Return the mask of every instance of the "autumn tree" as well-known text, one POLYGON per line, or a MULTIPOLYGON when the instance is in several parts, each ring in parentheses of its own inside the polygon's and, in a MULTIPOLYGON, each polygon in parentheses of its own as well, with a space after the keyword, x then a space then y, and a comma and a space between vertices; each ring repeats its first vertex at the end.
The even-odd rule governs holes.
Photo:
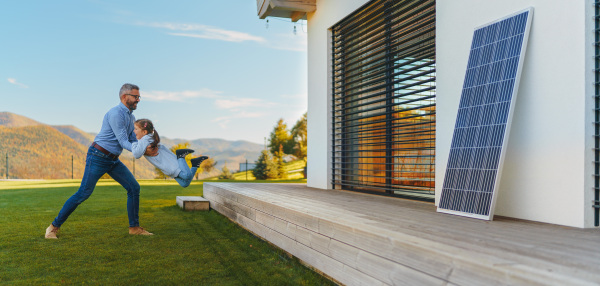
POLYGON ((287 178, 287 174, 284 169, 284 163, 283 159, 284 153, 282 150, 283 148, 284 147, 280 146, 280 151, 276 153, 276 155, 274 159, 277 171, 277 178, 287 178))
POLYGON ((200 164, 200 168, 197 170, 196 175, 196 180, 198 180, 199 176, 199 174, 204 173, 209 173, 216 169, 216 166, 218 162, 214 160, 215 159, 209 157, 209 158, 205 160, 200 164))
POLYGON ((300 159, 306 160, 307 154, 307 113, 304 113, 302 117, 296 122, 291 131, 291 138, 293 146, 293 154, 300 159))
POLYGON ((269 150, 273 155, 277 156, 277 153, 280 152, 280 146, 282 149, 283 153, 287 154, 291 154, 293 151, 293 145, 290 141, 291 137, 286 124, 283 119, 279 119, 273 130, 270 135, 269 140, 269 150))
POLYGON ((283 119, 279 119, 276 125, 270 135, 269 146, 270 151, 274 158, 274 162, 276 166, 277 174, 276 178, 280 178, 285 177, 284 166, 283 158, 285 154, 289 154, 293 153, 293 149, 294 143, 293 139, 289 132, 286 124, 283 119))

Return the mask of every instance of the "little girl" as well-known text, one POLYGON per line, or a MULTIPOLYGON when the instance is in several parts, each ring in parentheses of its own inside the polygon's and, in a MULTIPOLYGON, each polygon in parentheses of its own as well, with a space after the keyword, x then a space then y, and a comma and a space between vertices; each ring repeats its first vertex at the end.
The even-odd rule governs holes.
POLYGON ((176 154, 173 154, 168 148, 161 144, 157 144, 160 142, 160 138, 151 121, 147 119, 139 119, 134 124, 134 132, 138 140, 146 135, 151 134, 152 136, 153 142, 149 144, 149 147, 154 148, 158 147, 158 155, 154 156, 149 156, 144 154, 145 158, 152 164, 159 169, 166 175, 172 177, 184 188, 189 186, 197 170, 202 162, 209 158, 206 156, 201 156, 191 160, 192 168, 189 168, 185 159, 185 156, 194 152, 192 149, 182 149, 176 150, 176 154))

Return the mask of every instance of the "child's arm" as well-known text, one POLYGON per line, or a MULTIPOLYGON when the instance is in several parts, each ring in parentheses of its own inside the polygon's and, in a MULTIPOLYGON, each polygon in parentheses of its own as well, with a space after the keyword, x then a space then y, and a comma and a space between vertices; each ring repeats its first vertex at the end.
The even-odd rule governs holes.
POLYGON ((134 158, 138 159, 142 157, 146 151, 146 149, 150 143, 154 142, 154 141, 150 134, 147 134, 137 141, 132 143, 132 151, 134 158))

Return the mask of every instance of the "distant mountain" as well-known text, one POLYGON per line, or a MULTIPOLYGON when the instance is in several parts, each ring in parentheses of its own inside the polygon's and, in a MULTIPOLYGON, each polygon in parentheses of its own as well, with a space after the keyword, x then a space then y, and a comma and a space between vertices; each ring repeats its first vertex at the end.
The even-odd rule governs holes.
MULTIPOLYGON (((71 167, 73 166, 73 176, 81 179, 85 165, 85 160, 86 148, 55 129, 45 125, 35 125, 37 126, 15 127, 0 127, 0 147, 3 159, 8 153, 9 167, 9 178, 32 179, 58 179, 71 178, 71 167), (73 164, 70 163, 73 155, 73 164)), ((2 177, 6 177, 6 163, 2 160, 4 164, 0 167, 0 172, 2 177)))
MULTIPOLYGON (((75 162, 73 168, 74 178, 81 178, 87 150, 96 134, 85 132, 72 125, 64 125, 52 126, 41 123, 23 116, 7 112, 0 112, 0 152, 4 153, 0 158, 0 162, 4 162, 3 158, 8 151, 10 170, 9 175, 13 178, 70 178, 71 174, 70 158, 73 154, 75 162), (53 164, 58 164, 62 169, 52 168, 53 164), (47 167, 32 167, 36 165, 47 167)), ((169 147, 186 142, 190 142, 190 148, 195 150, 194 156, 203 155, 211 157, 218 162, 216 171, 209 174, 201 174, 200 178, 218 175, 221 168, 226 164, 230 170, 239 170, 239 163, 247 162, 252 163, 258 159, 263 146, 247 141, 229 141, 221 139, 202 139, 190 140, 161 137, 161 143, 169 147)), ((155 178, 154 167, 145 159, 135 160, 135 172, 136 178, 155 178)), ((119 159, 132 171, 134 163, 132 154, 125 149, 119 159)), ((6 163, 0 166, 0 175, 4 178, 6 163)))
POLYGON ((0 126, 11 127, 21 127, 30 126, 43 125, 43 124, 32 119, 23 116, 8 112, 0 112, 0 126))
MULTIPOLYGON (((0 177, 4 178, 6 174, 6 163, 4 158, 8 153, 9 161, 9 178, 30 179, 60 179, 71 178, 71 174, 75 178, 82 178, 85 165, 86 154, 89 146, 81 144, 49 125, 37 125, 22 127, 6 127, 0 126, 0 149, 2 161, 0 168, 0 177)), ((155 178, 154 167, 145 160, 135 160, 135 174, 137 178, 155 178)), ((133 158, 130 152, 124 152, 119 159, 133 172, 133 158)))
POLYGON ((71 138, 77 142, 85 146, 90 146, 93 141, 95 137, 96 136, 91 134, 83 131, 71 125, 56 125, 52 127, 71 138))

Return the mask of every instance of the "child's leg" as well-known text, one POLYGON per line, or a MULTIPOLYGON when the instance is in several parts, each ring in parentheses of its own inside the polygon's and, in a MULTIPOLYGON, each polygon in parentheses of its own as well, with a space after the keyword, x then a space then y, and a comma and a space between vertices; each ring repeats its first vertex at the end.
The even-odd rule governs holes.
POLYGON ((197 167, 193 167, 190 169, 185 159, 183 158, 179 158, 178 161, 179 166, 181 170, 179 174, 175 179, 181 186, 185 188, 185 187, 189 186, 197 170, 197 167))
POLYGON ((174 178, 180 185, 181 186, 185 188, 188 187, 191 182, 191 180, 185 180, 179 177, 179 176, 174 178))

